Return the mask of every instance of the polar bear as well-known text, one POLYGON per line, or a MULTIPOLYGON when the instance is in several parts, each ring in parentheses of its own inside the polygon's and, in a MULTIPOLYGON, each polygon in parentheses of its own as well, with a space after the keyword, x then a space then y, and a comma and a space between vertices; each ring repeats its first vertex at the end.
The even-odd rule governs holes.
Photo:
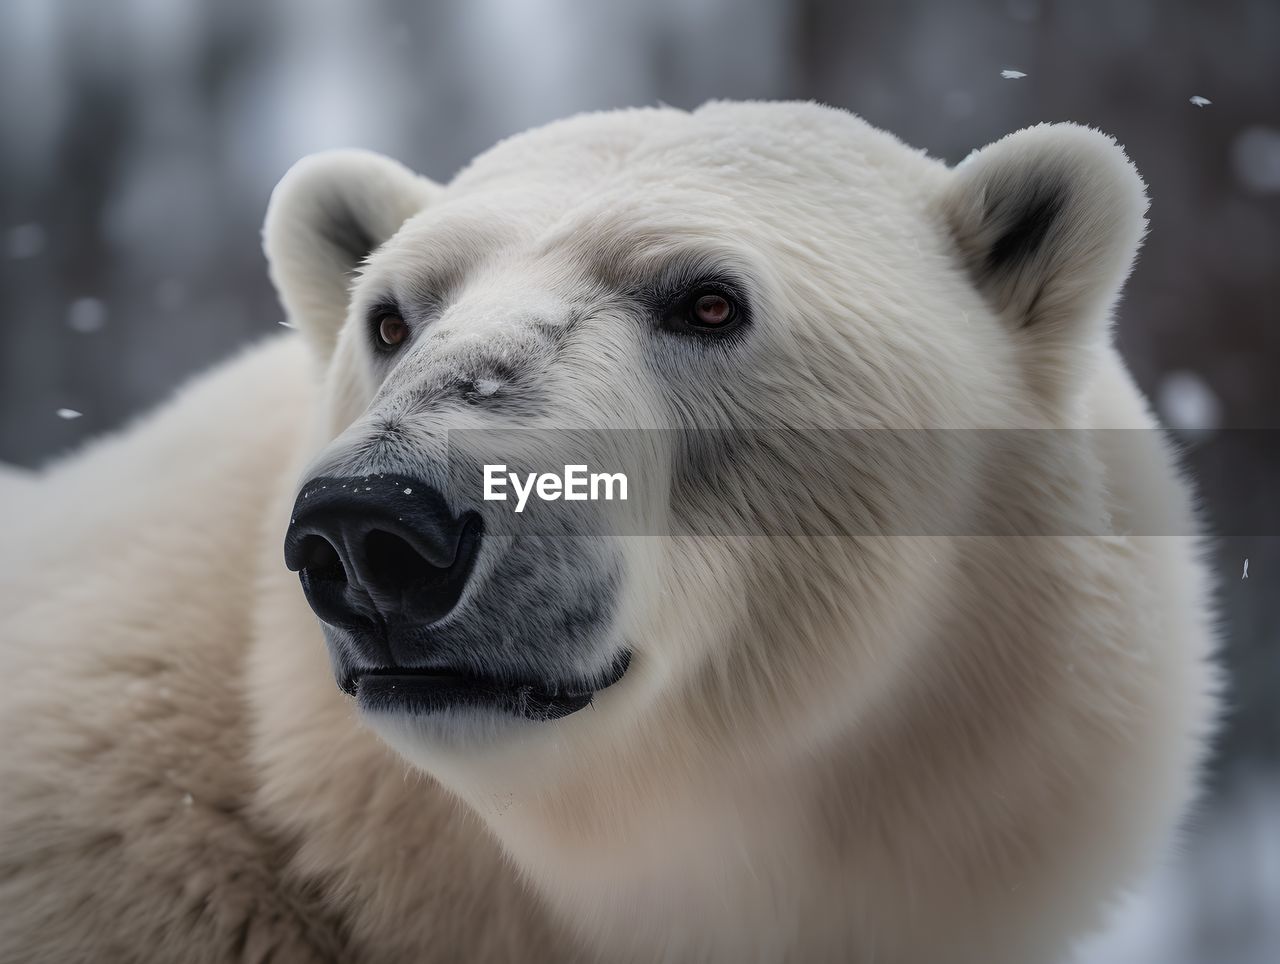
POLYGON ((1190 802, 1216 703, 1211 616, 1190 494, 1109 338, 1111 313, 1144 231, 1144 185, 1111 139, 1071 123, 1022 129, 949 167, 845 112, 804 103, 712 103, 692 112, 661 108, 583 115, 502 141, 444 187, 368 152, 329 152, 300 161, 274 191, 263 230, 270 272, 294 328, 202 377, 154 415, 45 470, 5 525, 0 781, 0 959, 16 961, 1048 961, 1062 958, 1162 851, 1190 802), (479 492, 480 467, 561 458, 638 473, 628 503, 532 501, 527 519, 479 492))

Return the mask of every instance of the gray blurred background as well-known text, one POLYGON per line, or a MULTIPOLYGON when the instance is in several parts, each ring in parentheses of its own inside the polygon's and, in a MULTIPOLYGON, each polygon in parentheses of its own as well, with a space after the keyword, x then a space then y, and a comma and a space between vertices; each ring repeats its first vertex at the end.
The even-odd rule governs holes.
POLYGON ((36 466, 164 399, 186 377, 275 328, 282 315, 266 279, 258 233, 269 190, 294 159, 320 148, 357 145, 383 151, 440 180, 503 135, 577 111, 659 102, 690 108, 709 98, 812 98, 848 108, 949 162, 1014 129, 1046 119, 1086 122, 1118 137, 1145 176, 1152 196, 1151 232, 1122 306, 1118 341, 1134 373, 1168 422, 1183 430, 1212 521, 1226 536, 1213 542, 1233 703, 1210 773, 1210 791, 1175 863, 1119 912, 1115 928, 1080 954, 1095 964, 1259 963, 1280 960, 1280 531, 1275 523, 1276 433, 1251 432, 1229 460, 1203 444, 1217 431, 1280 428, 1280 2, 1273 0, 1077 2, 839 2, 835 0, 458 0, 4 0, 0 16, 0 461, 36 466))

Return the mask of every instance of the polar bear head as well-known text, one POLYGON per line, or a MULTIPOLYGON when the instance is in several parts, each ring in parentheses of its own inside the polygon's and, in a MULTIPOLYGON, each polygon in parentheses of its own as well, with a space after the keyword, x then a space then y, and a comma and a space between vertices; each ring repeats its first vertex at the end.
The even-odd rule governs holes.
POLYGON ((948 533, 950 521, 1042 512, 1044 482, 972 433, 962 445, 900 444, 916 430, 1071 426, 1107 338, 1109 311, 1141 240, 1145 202, 1141 180, 1112 140, 1078 125, 1039 126, 1008 136, 950 168, 846 113, 809 104, 711 104, 697 111, 637 110, 581 116, 502 141, 444 187, 372 153, 328 152, 299 162, 274 192, 264 232, 272 276, 293 323, 313 350, 325 389, 314 460, 301 481, 285 552, 323 626, 337 685, 354 698, 368 723, 403 754, 482 807, 511 793, 597 813, 639 812, 651 798, 694 794, 750 764, 759 770, 875 720, 900 680, 918 672, 940 635, 958 564, 942 540, 897 537, 948 533), (628 478, 628 500, 573 502, 531 495, 514 511, 526 472, 574 466, 628 478), (500 465, 507 501, 483 498, 486 467, 500 465))

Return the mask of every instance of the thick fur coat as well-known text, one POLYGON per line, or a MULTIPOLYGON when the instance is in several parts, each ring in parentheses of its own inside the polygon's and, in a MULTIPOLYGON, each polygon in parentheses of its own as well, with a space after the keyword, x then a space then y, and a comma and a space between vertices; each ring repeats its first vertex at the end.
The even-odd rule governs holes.
POLYGON ((272 339, 202 377, 154 414, 31 477, 5 478, 0 596, 0 961, 743 961, 1018 962, 1059 960, 1163 851, 1190 801, 1214 707, 1211 617, 1189 493, 1110 340, 1111 313, 1144 231, 1144 187, 1120 149, 1102 134, 1067 124, 1021 130, 949 168, 847 114, 809 104, 712 104, 690 114, 666 108, 582 116, 504 141, 443 187, 377 156, 349 151, 304 159, 276 189, 264 231, 271 272, 296 332, 272 339), (437 474, 444 431, 496 427, 644 428, 649 487, 636 495, 631 529, 587 540, 488 538, 440 643, 478 673, 497 661, 522 677, 595 679, 624 650, 630 666, 580 712, 541 722, 463 713, 372 712, 339 689, 353 643, 316 617, 280 552, 312 479, 437 474), (680 290, 730 292, 743 318, 732 338, 687 337, 665 321, 680 290), (832 430, 947 431, 964 444, 886 454, 826 445, 832 430), (801 433, 738 458, 709 444, 714 432, 744 427, 801 433), (392 355, 376 340, 390 303, 412 334, 392 355), (1052 453, 1004 442, 1024 429, 1059 432, 1052 453), (823 531, 834 511, 857 531, 823 531))

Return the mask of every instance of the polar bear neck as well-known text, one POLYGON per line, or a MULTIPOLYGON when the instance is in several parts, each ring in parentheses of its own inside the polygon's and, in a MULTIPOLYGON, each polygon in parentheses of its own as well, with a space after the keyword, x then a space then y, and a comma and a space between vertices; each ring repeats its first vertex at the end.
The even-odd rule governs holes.
MULTIPOLYGON (((938 665, 925 684, 896 692, 897 708, 829 740, 805 755, 699 783, 696 790, 677 795, 672 775, 617 775, 622 787, 646 783, 669 790, 661 805, 629 806, 631 801, 577 787, 531 800, 469 801, 553 910, 611 959, 779 961, 803 947, 802 959, 861 959, 874 951, 889 960, 939 959, 911 922, 919 918, 949 935, 946 960, 967 961, 966 941, 972 941, 974 960, 990 960, 991 934, 1002 929, 1011 960, 1037 960, 1074 922, 1048 920, 1041 909, 1065 905, 1050 898, 1036 867, 1060 863, 1083 823, 1062 821, 1054 833, 1048 829, 1062 814, 1090 810, 1079 789, 1088 784, 1069 770, 1049 780, 1030 762, 1053 754, 1052 741, 1090 717, 1077 693, 1088 683, 1065 665, 1033 667, 1007 649, 1014 635, 988 636, 990 648, 971 662, 950 660, 937 640, 938 665)), ((971 637, 957 616, 950 628, 971 637)), ((1052 886, 1067 887, 1067 874, 1052 886)))

